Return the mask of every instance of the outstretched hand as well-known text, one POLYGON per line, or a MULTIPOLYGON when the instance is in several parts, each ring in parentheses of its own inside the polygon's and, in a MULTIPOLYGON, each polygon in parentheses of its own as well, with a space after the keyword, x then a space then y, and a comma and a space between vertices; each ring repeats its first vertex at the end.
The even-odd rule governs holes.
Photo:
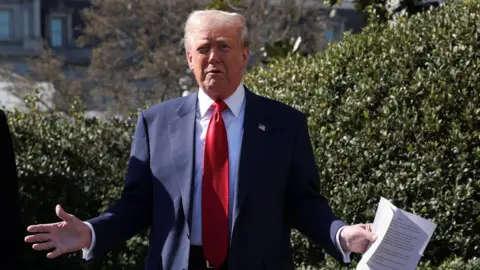
POLYGON ((371 231, 371 224, 357 224, 353 225, 344 227, 340 233, 340 243, 343 250, 347 252, 360 253, 365 253, 370 243, 375 241, 377 237, 376 234, 371 231))
POLYGON ((47 254, 47 258, 52 259, 69 252, 74 252, 90 246, 92 236, 90 229, 85 223, 73 215, 68 213, 59 205, 57 205, 55 210, 58 217, 63 221, 55 223, 32 225, 27 228, 27 232, 36 233, 25 237, 25 242, 30 243, 34 243, 32 248, 36 250, 53 250, 47 254))

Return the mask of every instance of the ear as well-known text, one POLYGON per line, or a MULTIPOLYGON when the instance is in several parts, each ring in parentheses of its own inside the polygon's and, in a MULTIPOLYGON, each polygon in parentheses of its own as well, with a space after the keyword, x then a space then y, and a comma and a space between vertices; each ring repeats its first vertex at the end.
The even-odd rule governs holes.
POLYGON ((245 68, 248 64, 250 53, 250 49, 248 47, 244 47, 242 51, 242 62, 245 68))
POLYGON ((194 69, 193 62, 193 57, 191 53, 189 53, 191 52, 187 50, 186 52, 186 56, 187 60, 190 70, 194 71, 192 70, 194 69))

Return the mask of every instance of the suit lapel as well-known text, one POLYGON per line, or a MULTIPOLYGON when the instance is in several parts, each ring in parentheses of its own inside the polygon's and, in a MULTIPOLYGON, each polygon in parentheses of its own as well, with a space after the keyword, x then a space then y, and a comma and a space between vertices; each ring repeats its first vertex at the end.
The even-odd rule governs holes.
POLYGON ((245 107, 244 126, 241 150, 239 168, 239 172, 236 191, 237 189, 235 204, 233 208, 233 223, 231 233, 233 233, 235 225, 235 222, 241 210, 252 182, 256 179, 257 174, 261 171, 260 165, 264 160, 264 153, 265 141, 267 137, 268 127, 265 122, 263 104, 261 99, 247 89, 245 89, 246 104, 245 107))
MULTIPOLYGON (((260 98, 245 88, 245 94, 246 100, 242 142, 239 167, 238 180, 236 184, 236 197, 234 201, 232 229, 231 233, 234 231, 235 223, 245 201, 249 188, 261 169, 259 165, 264 161, 264 149, 269 127, 265 121, 263 104, 260 98)), ((169 133, 173 159, 178 175, 177 183, 180 191, 185 218, 188 223, 189 231, 191 227, 191 201, 195 154, 194 152, 195 146, 195 121, 198 92, 185 98, 183 103, 179 106, 176 112, 176 116, 169 124, 169 133)))
POLYGON ((191 195, 194 166, 195 125, 195 121, 197 98, 197 92, 185 98, 183 103, 178 108, 176 112, 176 117, 169 124, 170 141, 173 158, 178 175, 177 181, 181 196, 183 209, 189 228, 191 228, 191 215, 190 211, 191 207, 191 195))

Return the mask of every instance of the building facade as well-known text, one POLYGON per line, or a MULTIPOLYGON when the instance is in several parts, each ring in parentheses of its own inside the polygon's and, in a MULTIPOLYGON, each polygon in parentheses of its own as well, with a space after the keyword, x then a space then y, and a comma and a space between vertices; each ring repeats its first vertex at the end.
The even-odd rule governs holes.
POLYGON ((72 64, 81 64, 87 62, 90 55, 91 49, 76 46, 75 41, 80 34, 79 30, 83 25, 81 18, 81 10, 89 6, 90 0, 0 0, 0 55, 4 58, 20 58, 37 55, 42 47, 42 42, 47 42, 54 52, 66 57, 66 60, 72 62, 72 64))

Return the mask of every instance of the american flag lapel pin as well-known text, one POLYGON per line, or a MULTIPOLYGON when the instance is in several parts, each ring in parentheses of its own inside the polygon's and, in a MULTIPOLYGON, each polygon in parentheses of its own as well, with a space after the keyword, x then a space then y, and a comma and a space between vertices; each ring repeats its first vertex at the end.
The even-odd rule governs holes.
POLYGON ((265 129, 265 125, 261 124, 259 124, 258 127, 260 130, 265 131, 266 127, 265 129))

